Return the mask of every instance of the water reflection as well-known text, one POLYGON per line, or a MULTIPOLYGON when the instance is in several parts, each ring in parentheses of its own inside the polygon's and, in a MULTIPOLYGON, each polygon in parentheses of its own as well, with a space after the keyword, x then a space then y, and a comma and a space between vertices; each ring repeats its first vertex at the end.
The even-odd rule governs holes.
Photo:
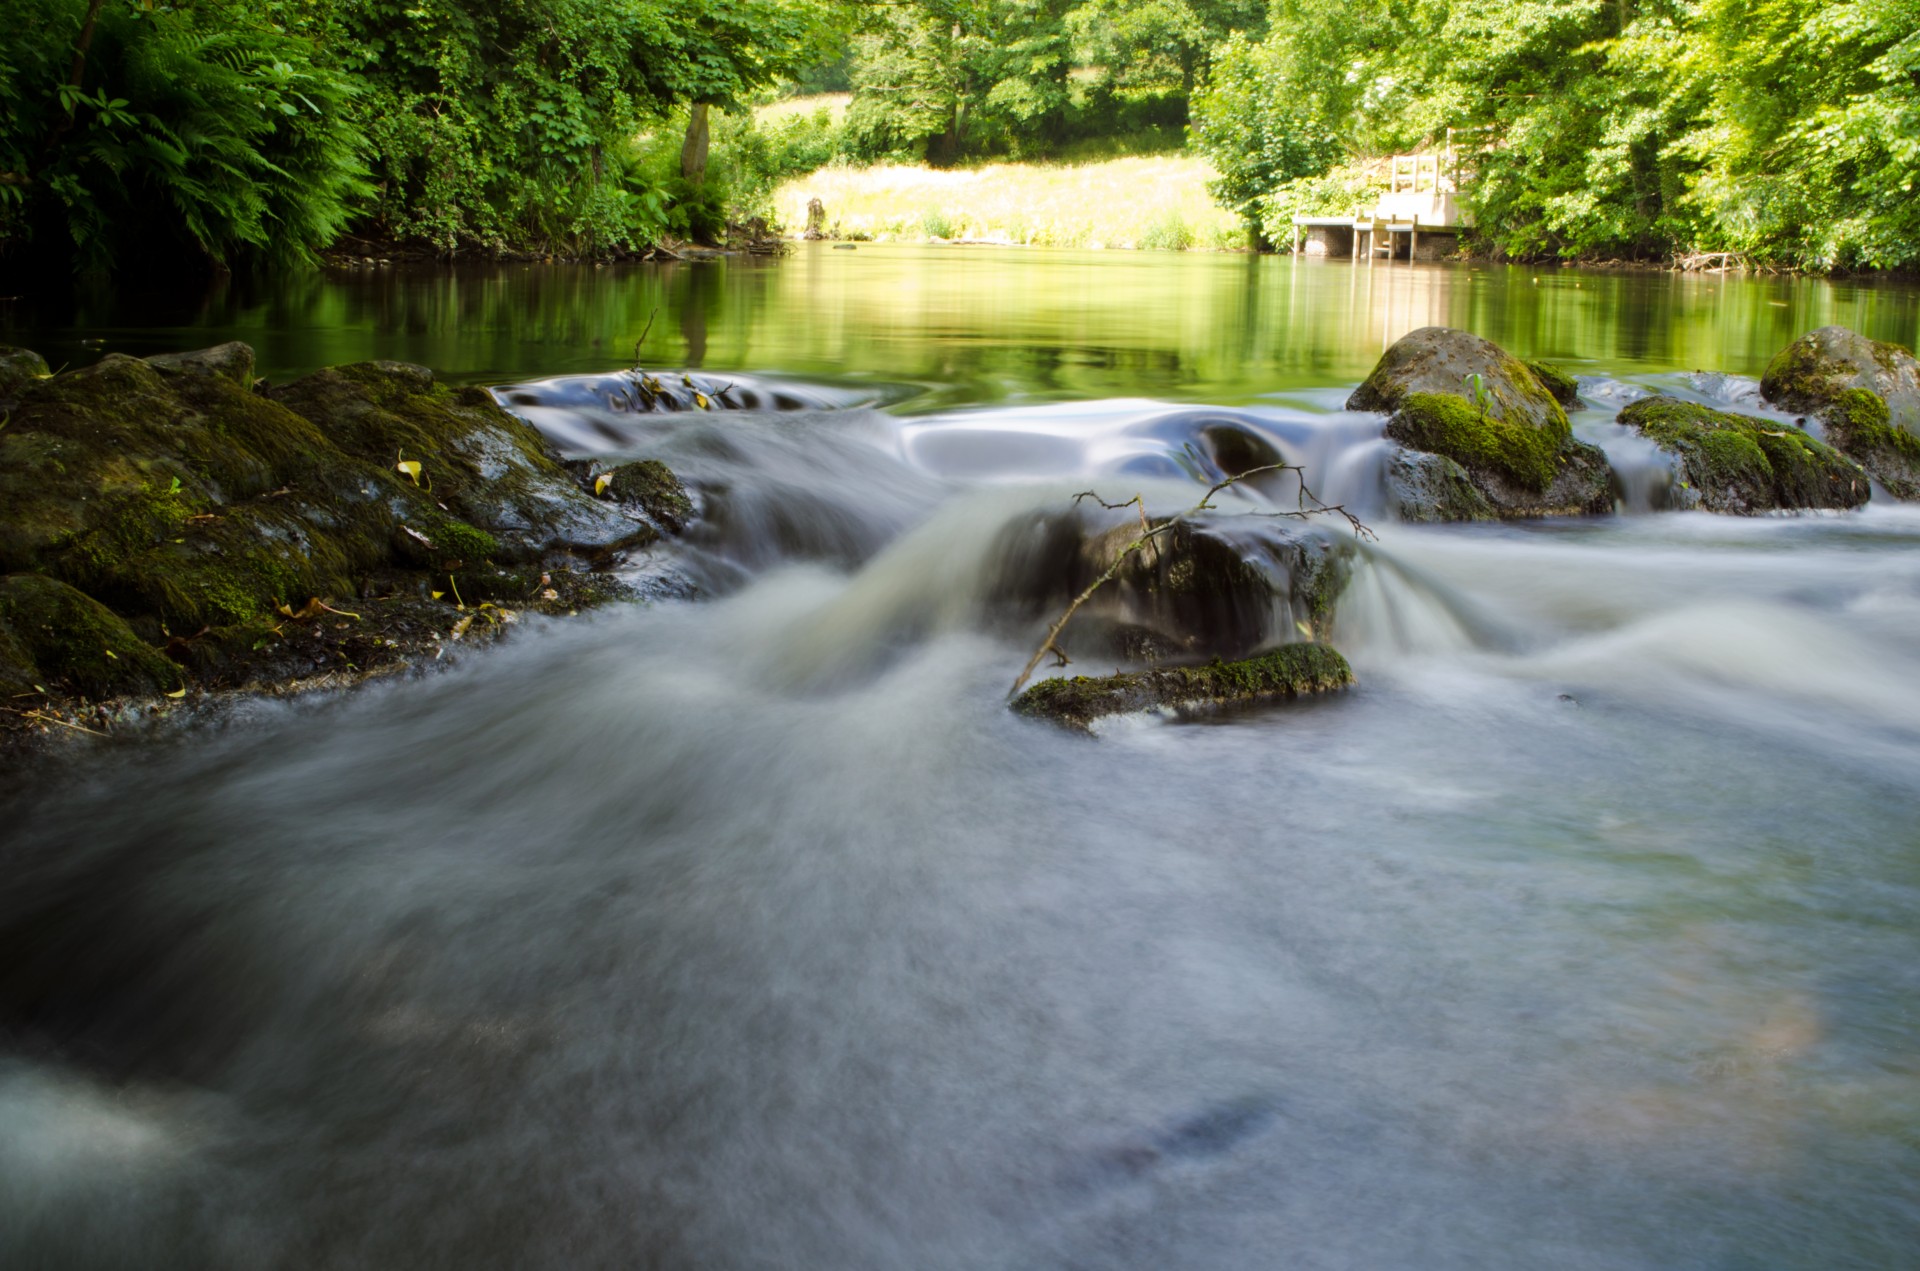
POLYGON ((1630 373, 1704 369, 1757 377, 1769 356, 1805 329, 1836 322, 1909 347, 1920 341, 1920 289, 1910 284, 1478 265, 1355 266, 1345 261, 1238 255, 975 249, 865 243, 852 252, 808 243, 780 262, 751 258, 598 268, 550 265, 338 271, 263 284, 232 280, 199 297, 106 293, 0 303, 0 340, 42 349, 55 364, 90 362, 103 348, 143 354, 239 338, 256 345, 263 374, 281 378, 326 364, 385 356, 432 365, 453 381, 492 382, 625 366, 639 337, 649 364, 906 380, 931 386, 921 405, 1133 395, 1241 405, 1273 391, 1353 384, 1400 334, 1429 323, 1471 329, 1521 354, 1630 373))

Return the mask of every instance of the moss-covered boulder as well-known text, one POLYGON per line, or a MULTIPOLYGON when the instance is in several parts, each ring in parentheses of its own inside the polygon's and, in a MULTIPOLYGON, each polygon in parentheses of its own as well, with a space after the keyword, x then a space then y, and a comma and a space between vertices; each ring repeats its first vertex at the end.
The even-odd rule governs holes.
MULTIPOLYGON (((1442 456, 1459 465, 1498 517, 1509 518, 1605 513, 1613 506, 1611 471, 1598 448, 1574 439, 1562 402, 1529 366, 1480 336, 1450 328, 1428 327, 1411 332, 1393 345, 1347 402, 1348 409, 1390 412, 1386 436, 1414 450, 1442 456)), ((1477 519, 1481 507, 1473 500, 1415 499, 1410 506, 1418 519, 1477 519)))
POLYGON ((53 685, 90 697, 172 690, 184 682, 181 672, 156 649, 140 639, 120 616, 71 586, 45 576, 16 574, 0 577, 0 690, 7 696, 37 693, 53 685))
POLYGON ((1543 361, 1527 359, 1524 364, 1543 388, 1547 390, 1564 409, 1574 409, 1580 405, 1578 386, 1574 378, 1555 366, 1543 361))
POLYGON ((1867 501, 1870 489, 1866 473, 1853 461, 1800 429, 1658 395, 1635 402, 1620 413, 1619 422, 1639 430, 1676 459, 1671 500, 1675 506, 1723 513, 1750 514, 1776 510, 1856 508, 1867 501))
POLYGON ((695 510, 690 495, 675 473, 664 462, 648 459, 623 463, 593 477, 596 488, 603 488, 606 496, 646 516, 669 533, 679 534, 693 519, 695 510))
POLYGON ((445 592, 442 637, 459 638, 506 607, 564 610, 620 589, 573 584, 588 563, 656 536, 651 526, 590 494, 535 432, 479 390, 448 390, 422 368, 387 362, 335 368, 264 394, 256 390, 251 349, 238 345, 146 360, 110 354, 94 365, 24 384, 0 433, 0 575, 8 575, 8 639, 0 644, 0 662, 81 693, 134 692, 180 683, 162 652, 203 678, 227 683, 275 670, 262 653, 292 642, 294 630, 327 626, 329 658, 357 665, 394 648, 420 625, 420 614, 385 604, 403 598, 430 606, 445 592))
POLYGON ((0 346, 0 403, 8 402, 18 395, 19 391, 36 380, 49 375, 49 367, 42 356, 32 351, 8 346, 0 346))
POLYGON ((1287 644, 1254 657, 1231 661, 1215 660, 1204 665, 1156 668, 1101 677, 1057 678, 1036 683, 1013 700, 1012 707, 1018 713, 1085 732, 1095 721, 1109 716, 1152 711, 1191 715, 1233 706, 1282 700, 1342 690, 1355 682, 1350 666, 1338 652, 1322 644, 1287 644))
MULTIPOLYGON (((321 428, 332 446, 383 472, 397 472, 460 522, 484 528, 495 539, 487 554, 526 561, 555 550, 606 552, 648 540, 652 532, 581 489, 538 433, 502 409, 483 388, 453 389, 437 384, 428 368, 396 362, 373 362, 330 368, 270 391, 271 400, 321 428)), ((435 528, 415 525, 431 538, 435 528)))
POLYGON ((1829 326, 1802 335, 1771 360, 1761 379, 1761 396, 1783 408, 1820 418, 1831 444, 1857 462, 1895 498, 1920 500, 1920 360, 1901 346, 1870 339, 1845 327, 1829 326))
POLYGON ((1854 388, 1841 391, 1821 414, 1829 441, 1861 467, 1895 498, 1910 501, 1920 500, 1920 435, 1892 424, 1887 402, 1871 390, 1854 388))
MULTIPOLYGON (((1133 661, 1220 656, 1237 659, 1264 645, 1329 630, 1357 550, 1351 536, 1332 527, 1226 516, 1177 522, 1127 558, 1114 578, 1096 591, 1064 631, 1059 644, 1069 656, 1133 661)), ((1005 527, 996 548, 995 589, 988 602, 997 614, 1022 629, 1051 621, 1108 569, 1141 533, 1140 521, 1104 512, 1036 515, 1005 527)), ((1148 524, 1167 527, 1170 518, 1156 516, 1148 524)))

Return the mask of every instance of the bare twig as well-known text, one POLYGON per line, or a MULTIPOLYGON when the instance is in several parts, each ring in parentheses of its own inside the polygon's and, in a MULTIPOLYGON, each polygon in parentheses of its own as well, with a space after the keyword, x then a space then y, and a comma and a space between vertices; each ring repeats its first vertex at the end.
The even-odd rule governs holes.
POLYGON ((1018 694, 1049 651, 1060 661, 1055 665, 1067 665, 1068 658, 1057 646, 1057 638, 1074 615, 1103 586, 1117 576, 1130 557, 1181 523, 1206 511, 1217 510, 1211 499, 1221 491, 1245 479, 1270 472, 1291 471, 1299 477, 1298 509, 1254 514, 1270 517, 1302 520, 1334 512, 1345 518, 1358 537, 1372 539, 1374 534, 1342 505, 1325 505, 1306 487, 1302 466, 1279 463, 1252 468, 1229 477, 1211 486, 1196 504, 1153 527, 1146 517, 1143 494, 1117 503, 1108 502, 1092 491, 1081 492, 1072 500, 1076 506, 1084 499, 1091 499, 1110 511, 1133 506, 1139 511, 1142 533, 1121 549, 1110 566, 1072 601, 1049 629, 1042 643, 1029 659, 1009 691, 1010 698, 1018 694))
POLYGON ((636 340, 634 347, 634 354, 632 371, 636 373, 642 369, 641 348, 650 331, 658 312, 657 306, 650 314, 641 334, 636 340))

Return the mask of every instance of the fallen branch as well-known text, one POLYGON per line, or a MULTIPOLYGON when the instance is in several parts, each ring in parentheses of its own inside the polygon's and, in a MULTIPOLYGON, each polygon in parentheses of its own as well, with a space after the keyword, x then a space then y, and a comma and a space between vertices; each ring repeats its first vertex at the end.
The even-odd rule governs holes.
POLYGON ((1359 538, 1374 539, 1372 531, 1342 505, 1326 505, 1313 494, 1304 481, 1304 468, 1298 465, 1278 463, 1251 468, 1212 485, 1197 503, 1154 527, 1149 523, 1141 493, 1118 503, 1109 503, 1092 490, 1075 495, 1074 506, 1088 498, 1113 511, 1131 506, 1138 509, 1142 533, 1122 548, 1111 565, 1073 600, 1048 630, 1046 636, 1019 674, 1008 694, 1009 700, 1018 695, 1042 660, 1051 652, 1063 666, 1068 661, 1057 645, 1057 638, 1074 615, 1103 585, 1117 577, 1128 558, 1181 523, 1205 511, 1217 510, 1211 499, 1221 491, 1245 479, 1270 472, 1290 471, 1299 476, 1298 509, 1251 514, 1266 517, 1305 520, 1318 515, 1337 514, 1344 518, 1359 538))

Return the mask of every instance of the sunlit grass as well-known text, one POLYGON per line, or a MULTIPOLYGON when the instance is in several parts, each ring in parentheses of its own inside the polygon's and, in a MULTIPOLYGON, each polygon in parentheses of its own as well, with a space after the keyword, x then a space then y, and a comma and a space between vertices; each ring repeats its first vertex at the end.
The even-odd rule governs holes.
POLYGON ((852 99, 852 93, 841 92, 786 98, 756 107, 751 111, 755 120, 762 123, 796 115, 809 116, 822 109, 827 111, 832 121, 837 124, 844 120, 852 99))
POLYGON ((975 240, 1039 246, 1160 249, 1232 249, 1246 246, 1246 231, 1237 216, 1215 205, 1205 189, 1214 172, 1204 161, 1181 155, 1120 158, 1085 164, 996 164, 959 170, 884 164, 865 168, 831 167, 785 182, 774 194, 778 220, 790 233, 805 225, 808 200, 822 199, 830 236, 880 240, 975 240))

